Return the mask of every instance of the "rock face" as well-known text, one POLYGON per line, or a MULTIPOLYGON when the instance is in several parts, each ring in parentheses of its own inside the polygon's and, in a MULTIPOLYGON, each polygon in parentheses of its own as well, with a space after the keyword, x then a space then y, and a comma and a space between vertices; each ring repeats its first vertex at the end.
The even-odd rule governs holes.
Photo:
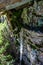
POLYGON ((0 0, 0 9, 3 8, 8 5, 16 3, 22 1, 20 0, 0 0))
MULTIPOLYGON (((24 63, 27 65, 43 65, 43 12, 41 12, 43 9, 42 7, 43 5, 39 5, 40 3, 40 2, 37 4, 36 0, 33 4, 33 6, 31 6, 28 8, 24 8, 22 14, 20 15, 23 22, 23 27, 24 25, 23 32, 23 57, 22 55, 24 63), (36 6, 35 7, 35 5, 36 5, 36 6), (38 6, 38 7, 37 8, 37 6, 38 6)), ((19 17, 18 16, 16 21, 15 19, 16 24, 18 24, 18 22, 17 22, 19 17)), ((14 13, 14 15, 16 19, 16 15, 14 13)), ((18 28, 17 29, 19 28, 18 26, 20 25, 17 25, 18 28)), ((16 33, 15 37, 17 35, 16 33)), ((18 38, 17 36, 16 38, 18 38)), ((43 2, 43 1, 42 0, 42 2, 43 2)), ((17 12, 16 13, 17 15, 17 12)), ((14 18, 13 17, 13 19, 14 19, 14 18)), ((22 28, 20 28, 20 29, 21 29, 22 28)), ((18 32, 18 31, 17 30, 17 32, 18 32)), ((14 50, 14 49, 13 48, 13 50, 14 50)))
POLYGON ((42 35, 43 36, 43 34, 40 33, 40 34, 33 31, 32 31, 25 29, 24 30, 24 36, 23 34, 24 38, 24 44, 23 57, 24 62, 28 65, 28 64, 31 65, 31 64, 34 65, 34 64, 37 65, 41 65, 39 64, 43 63, 43 51, 42 53, 43 49, 42 50, 43 46, 43 44, 42 40, 43 42, 43 37, 40 37, 42 35), (25 62, 26 59, 27 62, 25 62), (24 60, 24 58, 25 58, 25 59, 24 60), (38 62, 38 60, 39 60, 39 61, 38 62))
POLYGON ((37 14, 39 15, 43 15, 43 6, 42 1, 38 3, 37 14))
POLYGON ((39 55, 39 59, 42 63, 43 61, 43 53, 40 53, 39 55))
POLYGON ((27 3, 31 2, 29 1, 31 0, 1 0, 0 3, 0 9, 3 10, 1 9, 9 10, 20 7, 23 5, 23 8, 25 4, 29 5, 27 3), (19 5, 19 3, 20 3, 20 4, 19 5), (7 9, 7 7, 8 7, 8 8, 7 9))
POLYGON ((33 6, 31 6, 28 8, 26 9, 25 7, 23 10, 21 17, 23 19, 24 23, 32 27, 31 28, 31 30, 33 26, 34 30, 36 26, 36 30, 41 29, 39 28, 37 29, 37 27, 40 27, 43 26, 43 7, 42 9, 43 5, 42 3, 43 1, 39 1, 39 2, 34 1, 33 6), (24 15, 25 15, 25 16, 24 17, 24 15))
MULTIPOLYGON (((24 8, 22 14, 19 16, 21 16, 23 27, 24 25, 23 32, 23 61, 24 61, 26 65, 39 65, 43 64, 42 60, 43 62, 43 54, 42 56, 43 50, 43 16, 41 11, 41 13, 40 15, 38 11, 39 11, 40 10, 36 7, 39 6, 36 2, 36 4, 38 6, 34 7, 35 5, 34 3, 33 6, 28 7, 30 8, 24 8), (37 13, 38 12, 38 15, 37 13)), ((40 11, 42 10, 41 8, 40 11)))
MULTIPOLYGON (((43 7, 43 5, 42 5, 42 1, 38 2, 38 5, 37 2, 34 2, 33 6, 30 6, 29 8, 26 9, 26 8, 24 8, 21 17, 22 18, 23 22, 24 25, 27 25, 27 26, 25 26, 25 28, 24 28, 24 51, 23 51, 24 58, 26 56, 28 58, 27 60, 29 59, 29 61, 32 65, 43 65, 43 8, 42 7, 43 7), (27 26, 29 26, 27 27, 27 26), (35 62, 37 62, 35 63, 35 62), (26 29, 25 29, 26 28, 26 29)), ((25 60, 26 58, 24 59, 25 60)), ((29 65, 29 64, 28 65, 29 65)))

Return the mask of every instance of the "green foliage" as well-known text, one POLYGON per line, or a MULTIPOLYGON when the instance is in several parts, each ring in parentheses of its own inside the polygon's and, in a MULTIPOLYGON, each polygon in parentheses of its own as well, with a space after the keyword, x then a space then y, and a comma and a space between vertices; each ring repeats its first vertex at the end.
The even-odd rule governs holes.
POLYGON ((2 53, 2 55, 0 55, 1 56, 0 59, 0 65, 11 65, 9 64, 14 65, 12 64, 13 60, 12 57, 10 55, 6 56, 5 57, 2 53))
POLYGON ((20 30, 22 26, 20 23, 20 21, 22 10, 17 10, 19 11, 13 11, 12 15, 11 16, 11 20, 12 18, 11 23, 14 30, 14 27, 17 27, 18 29, 17 33, 19 30, 20 32, 20 30), (19 23, 18 24, 18 22, 19 22, 19 23))
POLYGON ((28 20, 27 11, 29 9, 25 8, 24 7, 21 17, 23 20, 23 22, 28 24, 28 20))
POLYGON ((13 60, 12 56, 6 52, 6 49, 10 48, 10 42, 9 37, 9 33, 7 29, 7 25, 8 26, 6 22, 6 20, 4 23, 0 23, 0 65, 14 65, 12 64, 13 60))

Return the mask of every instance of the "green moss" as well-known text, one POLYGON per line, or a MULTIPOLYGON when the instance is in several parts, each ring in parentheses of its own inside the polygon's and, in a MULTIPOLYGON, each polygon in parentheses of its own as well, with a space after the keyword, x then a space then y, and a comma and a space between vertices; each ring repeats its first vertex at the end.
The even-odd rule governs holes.
POLYGON ((8 54, 6 49, 8 49, 8 50, 11 48, 9 46, 10 46, 10 42, 8 38, 9 38, 9 32, 8 32, 7 27, 9 26, 7 25, 7 20, 4 21, 3 23, 0 23, 0 65, 14 65, 10 63, 12 62, 13 59, 12 56, 10 54, 8 54), (9 49, 8 49, 9 48, 9 49))

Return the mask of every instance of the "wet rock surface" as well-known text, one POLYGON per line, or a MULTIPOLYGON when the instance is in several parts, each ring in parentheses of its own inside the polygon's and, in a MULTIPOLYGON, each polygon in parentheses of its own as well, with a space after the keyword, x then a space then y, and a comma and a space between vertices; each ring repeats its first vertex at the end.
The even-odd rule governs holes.
POLYGON ((37 65, 41 65, 42 64, 43 65, 43 36, 42 38, 43 34, 42 33, 38 33, 33 31, 30 31, 26 29, 24 29, 24 44, 23 57, 24 63, 26 59, 26 61, 27 65, 31 65, 31 64, 35 65, 33 64, 37 65), (37 47, 36 45, 37 43, 37 47), (32 44, 32 45, 31 46, 31 44, 32 44))
MULTIPOLYGON (((16 11, 16 14, 12 15, 13 18, 13 22, 15 22, 15 23, 13 23, 14 25, 15 26, 14 28, 16 29, 14 29, 14 37, 15 37, 15 41, 17 41, 17 43, 15 42, 17 45, 19 41, 19 44, 18 47, 16 47, 17 48, 17 52, 14 51, 15 50, 14 44, 12 44, 12 41, 14 43, 13 40, 12 36, 10 37, 10 39, 11 40, 10 43, 11 43, 11 49, 10 50, 11 53, 13 51, 14 53, 12 53, 13 56, 15 54, 16 57, 17 57, 17 59, 15 63, 13 63, 14 65, 20 65, 21 64, 21 65, 43 65, 43 15, 42 14, 43 14, 43 11, 42 10, 43 10, 43 8, 42 7, 43 5, 39 5, 40 4, 40 2, 37 4, 37 2, 36 1, 33 3, 33 5, 28 8, 24 8, 22 14, 20 14, 20 16, 18 15, 18 12, 16 11), (23 23, 23 26, 22 26, 23 30, 21 31, 21 26, 19 27, 19 25, 22 25, 17 22, 21 21, 23 23), (18 17, 19 19, 22 19, 18 21, 18 17), (17 53, 17 56, 16 55, 15 53, 17 53), (22 33, 21 36, 20 33, 22 33), (22 33, 22 31, 24 32, 22 33), (37 6, 38 6, 38 9, 37 6), (17 15, 17 17, 16 16, 17 15), (18 30, 20 30, 18 31, 18 30), (15 32, 15 31, 17 31, 15 32), (19 47, 19 46, 21 46, 19 47), (36 5, 36 6, 35 6, 36 5), (42 8, 42 9, 41 8, 42 8), (42 11, 42 12, 41 11, 42 11), (14 16, 14 17, 13 16, 14 16), (20 16, 21 16, 21 17, 20 16), (20 17, 20 18, 19 17, 20 17), (17 19, 17 20, 16 20, 17 19), (17 26, 17 27, 16 26, 17 26), (16 28, 15 27, 16 27, 16 28), (24 27, 24 28, 23 27, 24 27), (13 47, 13 48, 12 48, 13 47)), ((14 11, 11 12, 15 13, 14 11)))
MULTIPOLYGON (((27 65, 29 65, 29 63, 30 63, 30 65, 43 65, 43 8, 42 9, 43 5, 41 3, 42 3, 42 1, 38 2, 35 1, 33 7, 30 6, 30 8, 28 9, 25 8, 25 9, 24 9, 21 17, 23 19, 23 23, 26 24, 28 27, 25 26, 25 28, 24 28, 24 35, 23 36, 24 36, 24 50, 23 51, 24 58, 26 56, 27 58, 29 58, 27 59, 28 60, 28 62, 30 62, 28 63, 26 61, 27 65), (27 13, 29 14, 27 15, 27 13), (25 29, 25 28, 27 28, 25 29), (28 11, 28 12, 27 12, 28 11), (24 15, 25 15, 25 16, 24 15), (28 59, 29 59, 29 60, 28 59)), ((25 59, 24 59, 25 60, 25 59)))

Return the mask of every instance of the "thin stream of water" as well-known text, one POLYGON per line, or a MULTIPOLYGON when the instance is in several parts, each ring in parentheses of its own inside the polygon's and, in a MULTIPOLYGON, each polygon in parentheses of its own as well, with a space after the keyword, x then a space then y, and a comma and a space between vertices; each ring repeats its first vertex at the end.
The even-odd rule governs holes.
POLYGON ((22 60, 23 50, 23 28, 20 33, 20 65, 22 64, 22 60))

